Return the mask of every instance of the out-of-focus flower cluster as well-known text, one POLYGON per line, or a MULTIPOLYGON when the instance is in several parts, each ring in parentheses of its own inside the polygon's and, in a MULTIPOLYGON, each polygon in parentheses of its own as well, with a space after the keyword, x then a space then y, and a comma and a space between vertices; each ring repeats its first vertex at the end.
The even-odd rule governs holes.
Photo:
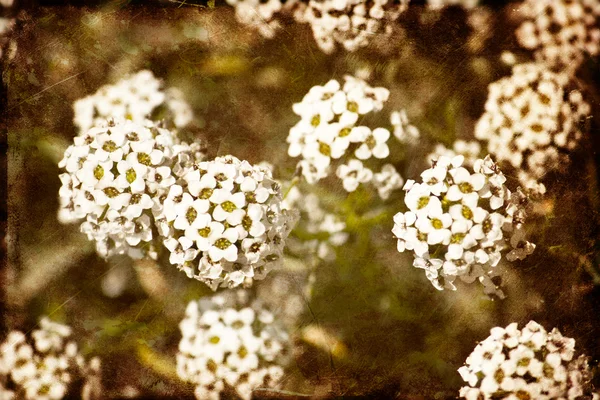
POLYGON ((518 329, 517 323, 512 323, 505 328, 497 327, 493 328, 489 337, 479 343, 466 360, 466 365, 457 370, 468 385, 460 389, 460 396, 468 400, 491 399, 569 399, 599 399, 598 394, 592 394, 590 382, 591 374, 587 357, 582 355, 575 359, 575 340, 562 335, 556 328, 548 333, 541 325, 531 320, 522 330, 518 329))
POLYGON ((455 290, 454 282, 457 277, 466 282, 481 281, 487 294, 503 295, 491 278, 497 274, 496 268, 505 249, 511 248, 506 257, 509 261, 526 258, 536 247, 525 240, 523 225, 527 212, 528 197, 520 190, 513 193, 504 185, 506 179, 495 163, 489 157, 475 161, 472 171, 462 166, 465 157, 457 156, 451 159, 443 156, 435 160, 432 167, 421 173, 422 184, 409 179, 404 188, 406 195, 404 200, 409 211, 395 215, 393 233, 398 239, 398 251, 412 250, 415 256, 414 266, 425 270, 427 277, 438 290, 448 288, 455 290))
POLYGON ((591 110, 589 104, 584 100, 581 92, 570 87, 568 83, 568 76, 552 72, 542 64, 529 63, 515 66, 510 77, 503 78, 489 85, 489 93, 484 113, 476 125, 475 132, 476 137, 487 142, 487 151, 501 163, 506 162, 515 168, 523 185, 529 187, 539 180, 549 171, 557 169, 568 162, 568 155, 577 145, 587 125, 586 120, 591 110))
MULTIPOLYGON (((300 103, 294 104, 293 111, 302 118, 290 131, 287 140, 289 144, 288 153, 291 157, 303 157, 298 166, 307 182, 315 183, 329 175, 334 163, 338 164, 335 169, 337 177, 342 180, 344 189, 349 192, 355 191, 361 183, 371 183, 376 187, 381 198, 385 200, 390 196, 391 192, 401 187, 404 181, 392 164, 385 164, 377 174, 364 163, 369 162, 379 167, 381 163, 374 160, 385 160, 390 154, 388 140, 391 136, 390 130, 380 127, 373 129, 359 124, 359 119, 365 115, 382 109, 389 96, 389 91, 381 87, 371 87, 365 81, 346 75, 343 88, 337 80, 331 80, 326 85, 312 87, 300 103)), ((409 137, 418 135, 418 131, 408 124, 405 113, 393 113, 391 121, 396 139, 404 141, 409 137)))
POLYGON ((346 225, 341 217, 324 209, 318 196, 314 193, 303 193, 295 186, 288 191, 283 204, 284 208, 299 211, 300 217, 297 225, 294 229, 293 233, 287 241, 287 249, 293 254, 303 258, 314 257, 324 260, 335 260, 335 248, 342 246, 348 239, 348 234, 345 230, 346 225))
POLYGON ((99 359, 95 358, 87 362, 79 351, 76 343, 70 340, 71 327, 53 322, 46 317, 40 320, 40 328, 32 331, 29 337, 20 331, 11 331, 0 346, 0 399, 19 399, 52 400, 64 398, 78 381, 86 380, 92 375, 99 374, 100 364, 99 359))
POLYGON ((269 270, 281 263, 284 242, 295 222, 295 213, 282 208, 281 186, 273 180, 269 169, 252 165, 231 155, 197 163, 181 171, 181 179, 170 187, 167 195, 160 199, 161 210, 155 214, 159 231, 165 238, 164 245, 171 251, 170 262, 186 272, 188 276, 203 281, 214 289, 221 284, 231 287, 236 286, 247 280, 264 278, 269 270))
POLYGON ((131 76, 121 80, 115 84, 104 85, 95 93, 76 101, 73 106, 74 110, 74 123, 82 134, 86 133, 91 127, 106 125, 107 119, 124 119, 143 124, 147 119, 156 120, 164 119, 178 128, 184 127, 192 121, 193 117, 192 109, 183 99, 183 95, 180 90, 176 88, 162 89, 162 82, 158 79, 148 70, 142 70, 131 76))
POLYGON ((391 34, 393 23, 408 6, 409 0, 378 0, 366 2, 362 0, 319 0, 295 1, 269 0, 265 2, 257 0, 227 0, 228 4, 235 7, 236 16, 239 22, 256 28, 260 34, 268 38, 272 38, 281 26, 280 19, 284 19, 286 15, 294 18, 297 22, 310 24, 315 40, 322 51, 326 53, 332 53, 339 44, 349 51, 354 51, 368 45, 374 37, 383 35, 387 37, 391 34))
POLYGON ((215 296, 190 302, 186 310, 186 316, 179 325, 182 335, 177 356, 177 372, 181 378, 196 385, 195 394, 197 399, 219 399, 221 393, 235 394, 244 399, 251 399, 254 388, 275 386, 284 374, 284 369, 290 354, 288 334, 277 323, 274 315, 257 301, 249 303, 244 293, 234 293, 233 296, 215 296))
POLYGON ((534 51, 536 60, 545 63, 554 70, 573 73, 585 59, 586 54, 594 56, 600 52, 600 3, 596 0, 526 0, 519 6, 519 13, 526 19, 515 33, 521 46, 534 51))

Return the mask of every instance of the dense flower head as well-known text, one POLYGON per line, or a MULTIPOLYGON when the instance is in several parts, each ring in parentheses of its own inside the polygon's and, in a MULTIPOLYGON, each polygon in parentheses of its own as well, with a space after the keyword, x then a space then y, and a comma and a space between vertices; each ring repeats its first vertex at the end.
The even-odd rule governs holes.
POLYGON ((534 51, 536 60, 544 63, 556 71, 566 71, 573 73, 583 61, 586 54, 594 56, 600 52, 600 3, 596 0, 524 0, 518 10, 525 20, 515 33, 521 46, 534 51))
POLYGON ((152 252, 152 210, 155 206, 154 196, 175 182, 170 170, 177 152, 182 152, 186 145, 178 143, 171 131, 152 125, 142 125, 127 121, 122 121, 103 127, 95 127, 74 138, 74 144, 69 147, 58 166, 66 171, 59 176, 62 183, 59 193, 60 203, 59 219, 63 222, 72 222, 85 219, 80 228, 90 239, 95 241, 98 253, 104 257, 126 253, 135 258, 139 258, 152 252))
POLYGON ((61 399, 65 397, 75 382, 99 371, 99 359, 94 359, 87 363, 79 351, 76 343, 71 340, 71 330, 69 326, 50 321, 46 316, 40 320, 39 329, 34 330, 28 336, 20 331, 11 331, 0 346, 0 399, 18 399, 47 400, 61 399))
POLYGON ((528 211, 528 197, 520 190, 513 193, 504 185, 506 178, 489 156, 476 161, 472 169, 463 167, 464 157, 447 158, 442 156, 433 162, 433 167, 421 173, 421 184, 409 179, 404 187, 406 193, 404 201, 409 210, 395 214, 393 233, 398 239, 398 252, 412 251, 415 257, 414 266, 425 270, 427 277, 438 290, 448 288, 455 290, 454 281, 458 277, 467 283, 478 279, 484 286, 486 293, 502 296, 502 293, 490 279, 497 274, 496 268, 505 249, 509 249, 507 260, 521 259, 532 253, 535 246, 525 240, 523 224, 528 211))
POLYGON ((159 198, 159 209, 155 215, 159 232, 164 238, 163 244, 170 250, 170 261, 189 276, 204 282, 215 290, 219 285, 233 287, 254 279, 263 279, 269 271, 280 263, 285 240, 295 222, 294 213, 281 208, 281 188, 272 178, 270 169, 255 166, 231 156, 223 156, 210 161, 202 161, 180 171, 180 179, 169 187, 168 193, 159 198))
POLYGON ((522 182, 539 180, 548 172, 559 168, 568 161, 568 153, 576 147, 586 128, 586 119, 591 110, 589 104, 584 101, 581 91, 570 89, 567 75, 551 72, 541 64, 530 64, 515 65, 511 76, 503 78, 489 85, 489 93, 484 113, 476 125, 475 136, 479 139, 487 141, 487 149, 500 163, 507 162, 517 171, 522 182))
MULTIPOLYGON (((349 192, 355 191, 361 183, 373 183, 383 199, 387 199, 392 191, 401 187, 403 180, 391 164, 384 165, 379 172, 369 167, 367 163, 378 167, 382 164, 377 160, 384 160, 390 155, 389 140, 392 134, 387 128, 379 127, 372 129, 363 125, 358 125, 359 119, 366 114, 381 111, 389 96, 389 91, 381 87, 371 87, 364 80, 346 75, 343 88, 337 80, 331 80, 326 85, 312 87, 300 103, 294 104, 293 111, 302 118, 290 131, 287 140, 289 144, 288 153, 291 157, 303 157, 298 166, 307 182, 314 183, 328 176, 333 171, 342 181, 344 189, 349 192)), ((399 113, 391 118, 395 136, 399 140, 414 136, 416 128, 409 125, 405 115, 399 113)))
POLYGON ((314 257, 324 260, 335 260, 335 248, 342 246, 348 239, 348 234, 345 230, 347 226, 341 217, 324 209, 318 196, 314 193, 304 193, 295 185, 288 191, 283 203, 283 209, 297 210, 301 215, 296 226, 287 241, 288 250, 299 257, 306 258, 314 257))
POLYGON ((309 0, 303 19, 310 24, 316 41, 321 50, 327 53, 333 52, 338 44, 342 45, 346 50, 351 52, 368 45, 375 35, 390 35, 392 31, 391 25, 408 6, 409 0, 401 0, 397 1, 381 0, 368 1, 360 0, 309 0))
POLYGON ((187 307, 185 318, 179 323, 182 335, 177 356, 177 372, 182 379, 195 385, 195 394, 197 399, 219 399, 222 393, 235 394, 243 399, 251 399, 254 388, 275 386, 282 376, 289 357, 290 344, 287 332, 277 323, 274 315, 258 301, 249 302, 243 293, 236 293, 227 297, 219 295, 190 302, 187 307))
POLYGON ((460 389, 460 396, 468 400, 507 399, 528 399, 532 400, 557 399, 597 399, 598 395, 592 395, 590 381, 591 373, 586 356, 575 357, 575 339, 564 337, 556 327, 549 333, 535 321, 531 321, 520 330, 517 323, 512 323, 505 328, 497 327, 491 329, 490 336, 478 344, 466 361, 465 365, 458 370, 462 378, 469 385, 460 389))
POLYGON ((76 101, 73 106, 75 115, 74 122, 81 132, 84 133, 94 126, 105 125, 109 119, 126 119, 138 123, 143 123, 147 119, 166 119, 177 127, 183 127, 190 123, 193 117, 192 109, 183 99, 183 95, 180 90, 173 88, 163 90, 161 81, 155 77, 150 70, 142 70, 131 76, 121 80, 115 84, 104 85, 95 93, 76 101))

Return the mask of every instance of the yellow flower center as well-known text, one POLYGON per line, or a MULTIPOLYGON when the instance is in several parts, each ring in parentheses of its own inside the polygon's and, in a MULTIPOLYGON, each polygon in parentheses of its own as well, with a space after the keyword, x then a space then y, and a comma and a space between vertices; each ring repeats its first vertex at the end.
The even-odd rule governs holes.
POLYGON ((311 125, 315 127, 319 125, 320 123, 320 115, 316 115, 312 117, 311 121, 311 125))
POLYGON ((104 169, 102 166, 98 165, 97 165, 94 170, 94 177, 98 180, 102 179, 102 178, 104 175, 104 169))
POLYGON ((236 206, 233 202, 229 201, 226 201, 222 203, 221 206, 226 212, 231 212, 238 208, 236 206))
POLYGON ((324 155, 326 156, 330 156, 331 154, 331 148, 328 144, 320 142, 319 143, 319 152, 324 155))
POLYGON ((423 196, 425 197, 421 197, 418 201, 417 206, 418 209, 421 209, 427 206, 430 200, 431 199, 427 196, 423 196))
POLYGON ((151 165, 151 159, 149 155, 145 153, 138 153, 137 158, 138 162, 144 165, 149 166, 151 165))
POLYGON ((432 218, 431 223, 434 229, 438 229, 438 230, 443 228, 443 224, 441 220, 439 219, 433 219, 432 218))
POLYGON ((198 229, 198 233, 201 237, 206 238, 208 237, 211 231, 212 230, 208 227, 206 227, 204 228, 198 229))
POLYGON ((220 249, 223 250, 227 249, 232 243, 228 240, 224 238, 220 238, 215 241, 215 246, 220 249))
POLYGON ((108 187, 103 190, 104 192, 108 197, 113 198, 119 195, 120 193, 116 188, 112 187, 108 187))
POLYGON ((340 131, 338 135, 340 137, 344 137, 348 136, 351 132, 351 129, 347 127, 340 130, 340 131))
POLYGON ((186 218, 188 222, 189 223, 191 224, 196 218, 198 213, 197 212, 194 207, 189 207, 186 213, 186 218))
POLYGON ((132 168, 126 171, 126 178, 127 182, 132 183, 136 180, 137 176, 136 171, 132 168))
POLYGON ((110 152, 114 152, 117 148, 116 143, 110 140, 104 143, 103 147, 102 147, 104 151, 110 152))

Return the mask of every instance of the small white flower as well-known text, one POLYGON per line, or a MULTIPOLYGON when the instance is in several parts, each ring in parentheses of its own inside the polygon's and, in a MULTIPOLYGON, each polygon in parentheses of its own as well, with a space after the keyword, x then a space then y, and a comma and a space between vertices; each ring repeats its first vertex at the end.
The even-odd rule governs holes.
POLYGON ((386 143, 390 136, 390 132, 384 128, 377 128, 367 135, 363 143, 355 152, 356 157, 362 160, 368 159, 372 156, 381 159, 388 157, 389 153, 389 148, 386 143))
POLYGON ((338 167, 336 174, 339 178, 343 180, 343 186, 346 191, 351 192, 355 191, 358 188, 359 184, 368 182, 372 179, 373 175, 371 170, 363 166, 362 162, 358 160, 352 159, 347 164, 343 164, 338 167))

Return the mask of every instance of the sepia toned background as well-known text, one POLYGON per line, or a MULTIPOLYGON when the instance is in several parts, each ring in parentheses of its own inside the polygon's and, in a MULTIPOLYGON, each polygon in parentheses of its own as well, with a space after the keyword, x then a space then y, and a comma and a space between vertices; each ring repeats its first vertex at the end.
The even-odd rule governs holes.
MULTIPOLYGON (((350 54, 341 50, 328 56, 318 49, 308 26, 289 23, 270 41, 235 21, 233 10, 218 0, 214 7, 198 3, 140 2, 94 2, 93 8, 77 4, 64 5, 26 1, 3 11, 18 20, 7 38, 2 65, 4 91, 2 124, 7 152, 5 267, 2 274, 2 334, 11 329, 32 330, 42 314, 71 325, 85 356, 100 356, 106 398, 193 398, 193 387, 180 381, 175 371, 175 355, 180 337, 178 326, 188 301, 213 293, 205 284, 191 280, 167 263, 135 263, 124 256, 103 261, 76 225, 62 225, 57 221, 59 160, 77 132, 73 122, 72 102, 141 69, 149 69, 169 87, 179 87, 194 110, 196 120, 187 132, 205 143, 210 156, 231 154, 254 163, 266 160, 275 165, 275 178, 290 180, 297 160, 288 157, 286 135, 298 119, 291 109, 311 87, 366 69, 372 70, 369 84, 390 89, 389 110, 404 108, 422 136, 418 143, 396 156, 396 164, 404 179, 414 179, 427 165, 424 158, 438 142, 450 146, 455 139, 473 139, 473 126, 482 113, 489 83, 510 74, 510 66, 500 61, 503 51, 512 51, 520 62, 531 59, 531 54, 519 48, 512 32, 519 23, 510 4, 479 7, 469 12, 453 6, 437 13, 415 4, 401 17, 391 38, 376 38, 370 46, 350 54), (477 27, 468 24, 469 13, 479 13, 484 23, 477 27)), ((300 313, 290 324, 295 360, 287 370, 279 392, 257 393, 255 398, 272 397, 366 395, 377 398, 426 399, 455 398, 462 382, 457 371, 479 340, 486 338, 490 328, 535 319, 547 328, 558 327, 565 336, 576 338, 578 350, 591 356, 594 369, 600 358, 600 197, 599 193, 600 131, 600 65, 589 59, 577 75, 592 106, 591 131, 571 158, 572 164, 564 174, 551 173, 544 179, 548 194, 542 205, 545 215, 533 219, 530 232, 537 247, 532 256, 507 266, 503 279, 506 300, 490 300, 477 285, 462 285, 457 292, 438 292, 412 264, 412 255, 398 253, 392 232, 392 215, 404 209, 400 192, 384 203, 365 191, 349 196, 336 181, 322 183, 317 190, 328 210, 346 218, 351 212, 359 221, 348 225, 349 241, 337 250, 337 259, 312 265, 291 254, 282 271, 273 271, 253 288, 278 312, 293 295, 302 298, 300 313)))

